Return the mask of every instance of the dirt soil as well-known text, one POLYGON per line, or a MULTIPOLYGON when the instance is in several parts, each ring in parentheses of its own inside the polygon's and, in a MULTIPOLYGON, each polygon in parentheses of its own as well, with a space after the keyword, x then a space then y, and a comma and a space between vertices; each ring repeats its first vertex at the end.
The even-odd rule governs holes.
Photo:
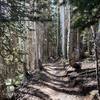
POLYGON ((62 61, 58 61, 60 62, 44 64, 44 69, 41 73, 37 72, 39 73, 34 72, 32 78, 27 81, 24 82, 20 87, 16 89, 15 94, 17 100, 99 100, 98 97, 98 91, 96 89, 97 84, 96 79, 95 67, 95 63, 94 62, 90 62, 86 61, 82 62, 82 70, 79 72, 78 73, 74 71, 74 69, 66 65, 66 66, 67 67, 63 66, 62 61))

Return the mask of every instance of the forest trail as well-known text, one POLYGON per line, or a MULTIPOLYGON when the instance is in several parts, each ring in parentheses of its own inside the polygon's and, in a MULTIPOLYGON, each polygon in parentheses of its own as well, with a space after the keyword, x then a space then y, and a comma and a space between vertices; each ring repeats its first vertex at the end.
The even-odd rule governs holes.
MULTIPOLYGON (((44 65, 44 70, 40 73, 33 73, 33 76, 31 80, 30 78, 30 81, 24 83, 21 87, 16 90, 16 94, 17 100, 92 100, 91 97, 87 97, 89 98, 87 99, 84 98, 86 97, 81 94, 83 91, 79 88, 81 88, 80 83, 80 82, 78 84, 74 82, 78 82, 73 80, 75 79, 72 80, 74 81, 70 81, 69 76, 73 75, 73 74, 77 76, 78 75, 80 74, 75 72, 74 71, 72 68, 68 69, 69 71, 69 73, 67 73, 66 69, 67 69, 65 66, 64 68, 61 62, 57 62, 55 63, 49 63, 44 65)), ((93 81, 93 77, 92 76, 92 81, 90 82, 90 75, 88 79, 88 77, 84 79, 87 79, 87 84, 93 81)), ((92 85, 93 87, 91 88, 96 88, 96 83, 93 83, 92 85)), ((91 91, 92 89, 90 89, 90 85, 86 85, 90 90, 91 91)), ((83 68, 83 70, 87 70, 85 69, 83 68)), ((81 80, 78 80, 81 81, 82 80, 83 82, 82 78, 81 80)), ((84 80, 85 82, 86 84, 86 80, 84 80)), ((93 71, 91 68, 90 71, 92 70, 93 71)), ((79 76, 78 79, 80 79, 79 76)), ((90 63, 89 65, 91 65, 90 63)))

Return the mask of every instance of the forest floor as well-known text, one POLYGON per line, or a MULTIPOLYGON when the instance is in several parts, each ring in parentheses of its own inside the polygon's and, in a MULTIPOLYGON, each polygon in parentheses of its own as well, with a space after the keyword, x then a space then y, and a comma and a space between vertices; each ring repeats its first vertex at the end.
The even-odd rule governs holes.
POLYGON ((29 80, 24 82, 23 85, 16 89, 15 94, 17 100, 99 100, 100 98, 98 99, 96 87, 97 87, 96 77, 95 70, 95 65, 93 61, 91 62, 83 61, 82 64, 82 69, 79 73, 75 72, 73 68, 66 66, 65 68, 60 60, 59 62, 53 63, 44 64, 44 70, 41 72, 33 72, 32 76, 29 80))

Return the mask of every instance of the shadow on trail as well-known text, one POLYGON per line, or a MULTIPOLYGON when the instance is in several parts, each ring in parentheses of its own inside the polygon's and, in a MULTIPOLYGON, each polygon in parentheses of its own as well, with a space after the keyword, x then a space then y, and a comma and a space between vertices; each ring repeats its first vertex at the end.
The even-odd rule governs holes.
MULTIPOLYGON (((70 95, 74 95, 81 96, 89 94, 89 92, 97 88, 97 85, 95 84, 87 84, 90 83, 95 79, 94 76, 96 75, 95 70, 95 68, 92 68, 82 69, 79 73, 78 72, 76 77, 73 78, 75 79, 70 80, 71 74, 76 71, 67 71, 69 72, 65 75, 56 75, 56 73, 50 73, 47 68, 44 67, 44 70, 40 72, 39 72, 38 76, 37 73, 34 73, 31 79, 30 80, 29 79, 27 83, 23 88, 23 86, 16 91, 16 94, 19 94, 15 97, 20 98, 24 98, 26 94, 27 96, 28 94, 28 98, 34 96, 40 98, 40 100, 52 100, 49 95, 49 94, 44 93, 46 92, 41 91, 41 86, 44 86, 44 88, 49 88, 57 92, 60 92, 65 93, 70 95), (35 84, 39 86, 40 88, 38 89, 34 88, 34 86, 35 84), (69 80, 63 80, 63 78, 67 78, 69 80), (31 86, 31 87, 28 86, 32 85, 31 86)), ((55 71, 56 71, 56 66, 57 68, 57 71, 61 72, 59 71, 65 71, 65 69, 61 70, 61 67, 58 67, 54 63, 55 67, 54 65, 55 68, 50 72, 55 71)), ((20 100, 25 100, 25 99, 17 99, 20 100)), ((26 100, 29 100, 27 98, 26 100)))
MULTIPOLYGON (((44 69, 44 72, 49 75, 53 77, 54 77, 58 78, 57 77, 59 78, 62 77, 60 78, 67 77, 67 73, 64 75, 56 75, 51 73, 46 69, 44 69)), ((59 71, 61 71, 60 69, 59 71)), ((64 69, 63 68, 63 70, 64 70, 64 69)))
POLYGON ((77 88, 73 88, 75 89, 67 87, 63 88, 59 88, 48 84, 49 83, 43 82, 42 83, 42 84, 56 91, 64 93, 71 95, 84 96, 88 94, 89 94, 89 92, 95 89, 96 89, 97 86, 96 85, 83 87, 79 87, 82 89, 77 88))
MULTIPOLYGON (((69 84, 70 81, 63 81, 49 78, 46 74, 42 73, 43 78, 42 76, 41 81, 40 79, 38 85, 39 83, 42 87, 42 85, 52 89, 59 92, 66 93, 72 95, 76 95, 80 96, 88 94, 89 92, 95 89, 96 89, 97 86, 95 85, 88 85, 84 86, 83 83, 79 84, 80 83, 75 83, 78 85, 74 87, 73 86, 71 87, 69 86, 70 82, 69 84)), ((87 80, 82 80, 85 81, 87 80)))
POLYGON ((41 100, 53 100, 49 97, 50 96, 44 93, 40 90, 33 87, 24 86, 26 87, 18 89, 15 91, 16 97, 15 95, 16 99, 17 100, 17 99, 20 100, 29 100, 30 97, 32 100, 35 100, 35 97, 37 97, 41 100), (33 98, 33 96, 34 96, 34 97, 33 98))
MULTIPOLYGON (((78 76, 75 77, 83 77, 81 78, 87 77, 85 78, 89 77, 92 78, 96 78, 96 68, 88 68, 84 69, 81 69, 79 73, 78 71, 78 76)), ((68 76, 75 71, 68 71, 67 75, 68 73, 68 76)), ((100 70, 99 68, 99 72, 100 74, 100 70)))
MULTIPOLYGON (((70 82, 69 81, 65 81, 57 80, 57 78, 58 78, 63 77, 61 78, 66 77, 66 79, 69 75, 68 74, 75 72, 76 71, 70 71, 67 73, 66 74, 66 75, 60 76, 58 76, 54 74, 51 74, 50 71, 49 73, 47 69, 43 70, 47 73, 45 75, 49 74, 50 76, 55 77, 56 77, 56 79, 52 79, 50 80, 54 80, 52 81, 54 82, 50 81, 47 83, 47 81, 44 81, 41 83, 48 87, 56 91, 62 92, 72 95, 70 94, 75 95, 85 95, 89 93, 91 91, 97 89, 97 85, 96 84, 92 84, 92 85, 87 84, 89 78, 91 80, 90 83, 93 79, 94 81, 96 76, 96 71, 95 70, 97 69, 93 68, 88 68, 86 69, 82 69, 74 79, 72 82, 74 81, 75 80, 75 82, 74 84, 76 84, 76 86, 71 88, 69 86, 70 82), (78 78, 82 78, 83 80, 82 79, 83 82, 81 84, 76 81, 75 78, 76 80, 78 78), (77 87, 78 85, 78 89, 77 87), (60 87, 57 87, 58 86, 60 87)), ((57 70, 61 71, 59 67, 58 66, 57 70)), ((56 69, 55 67, 54 69, 56 69)))

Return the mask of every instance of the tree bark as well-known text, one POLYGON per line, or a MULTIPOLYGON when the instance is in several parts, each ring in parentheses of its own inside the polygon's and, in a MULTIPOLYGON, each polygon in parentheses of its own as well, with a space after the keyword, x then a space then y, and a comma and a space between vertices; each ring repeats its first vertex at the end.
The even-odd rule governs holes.
POLYGON ((70 22, 71 18, 70 11, 70 5, 68 0, 67 5, 67 14, 68 18, 67 16, 68 22, 67 26, 68 24, 67 29, 68 30, 67 37, 67 58, 69 62, 70 65, 73 61, 74 52, 73 51, 73 35, 74 35, 71 29, 71 20, 70 22))
POLYGON ((61 55, 61 53, 60 48, 61 50, 60 45, 61 45, 60 42, 60 14, 59 3, 57 1, 57 57, 60 57, 61 55))
POLYGON ((62 5, 60 5, 60 20, 61 32, 62 40, 61 38, 62 42, 62 57, 65 58, 66 58, 66 39, 65 26, 65 7, 62 3, 62 5))
POLYGON ((94 40, 94 44, 95 54, 96 68, 96 72, 97 84, 97 88, 100 96, 100 87, 99 74, 99 68, 98 55, 97 46, 95 40, 96 42, 96 36, 97 38, 96 33, 94 30, 93 26, 91 26, 91 30, 93 35, 94 40))

